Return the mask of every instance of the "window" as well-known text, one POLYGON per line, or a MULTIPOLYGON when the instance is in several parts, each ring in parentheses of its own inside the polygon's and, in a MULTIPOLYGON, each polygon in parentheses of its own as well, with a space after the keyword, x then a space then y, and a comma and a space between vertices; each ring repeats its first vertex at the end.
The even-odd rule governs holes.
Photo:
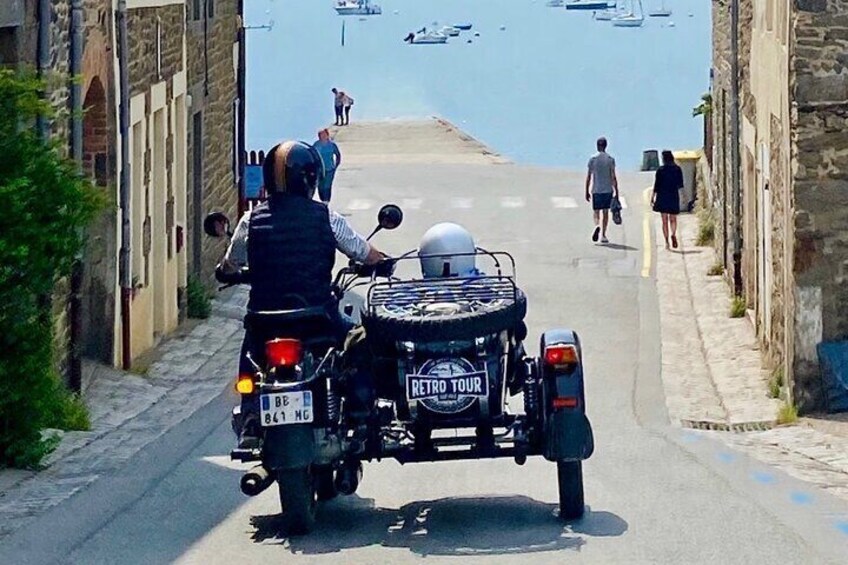
POLYGON ((207 18, 211 19, 215 17, 215 1, 213 0, 206 0, 206 2, 207 18))
POLYGON ((202 19, 203 5, 203 0, 192 0, 191 19, 195 21, 202 19))
POLYGON ((0 67, 5 66, 14 66, 18 64, 18 47, 16 27, 2 27, 0 30, 0 67))

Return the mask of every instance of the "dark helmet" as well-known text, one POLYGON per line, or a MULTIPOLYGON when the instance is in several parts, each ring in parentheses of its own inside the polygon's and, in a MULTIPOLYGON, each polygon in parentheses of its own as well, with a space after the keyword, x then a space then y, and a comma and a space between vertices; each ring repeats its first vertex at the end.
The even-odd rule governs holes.
POLYGON ((305 142, 287 141, 274 146, 268 153, 263 163, 263 178, 265 191, 270 195, 279 194, 288 194, 312 198, 317 187, 324 175, 323 163, 319 154, 315 148, 305 142))

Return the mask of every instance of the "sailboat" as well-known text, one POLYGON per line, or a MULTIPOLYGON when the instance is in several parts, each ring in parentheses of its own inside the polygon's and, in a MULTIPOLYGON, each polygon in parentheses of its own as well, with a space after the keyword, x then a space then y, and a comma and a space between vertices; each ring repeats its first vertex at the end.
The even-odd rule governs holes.
POLYGON ((641 0, 637 0, 639 6, 638 15, 635 13, 634 9, 633 0, 631 0, 630 10, 626 13, 612 18, 612 24, 616 27, 641 27, 644 23, 644 12, 641 0))
POLYGON ((600 21, 611 21, 614 17, 618 15, 624 14, 616 1, 616 5, 613 7, 609 7, 604 10, 594 12, 593 15, 594 19, 600 21))
POLYGON ((672 10, 666 7, 665 0, 662 0, 661 7, 658 9, 649 12, 649 17, 670 17, 672 14, 672 10))

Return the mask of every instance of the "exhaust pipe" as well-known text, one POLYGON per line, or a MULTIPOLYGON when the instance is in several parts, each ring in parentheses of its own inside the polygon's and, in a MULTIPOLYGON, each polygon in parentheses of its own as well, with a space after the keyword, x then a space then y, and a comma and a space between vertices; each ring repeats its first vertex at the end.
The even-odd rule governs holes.
POLYGON ((362 477, 363 472, 361 463, 358 462, 353 465, 345 465, 339 469, 336 476, 335 485, 338 492, 344 495, 351 495, 355 493, 362 477))
POLYGON ((240 481, 240 487, 242 492, 248 496, 255 496, 261 493, 273 483, 273 478, 267 469, 261 465, 257 465, 243 475, 240 481))

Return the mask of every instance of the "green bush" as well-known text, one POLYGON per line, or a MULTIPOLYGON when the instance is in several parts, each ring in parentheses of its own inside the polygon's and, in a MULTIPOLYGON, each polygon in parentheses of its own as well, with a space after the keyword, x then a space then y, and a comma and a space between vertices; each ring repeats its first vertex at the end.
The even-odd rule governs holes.
POLYGON ((779 409, 777 417, 777 421, 780 425, 795 423, 798 419, 798 409, 792 404, 785 402, 779 409))
POLYGON ((33 126, 36 116, 49 114, 49 106, 40 97, 42 84, 30 76, 7 70, 0 70, 0 205, 3 212, 0 221, 0 322, 4 330, 0 333, 0 466, 36 467, 55 444, 55 440, 43 440, 40 433, 43 428, 58 425, 84 427, 84 407, 69 397, 55 373, 53 359, 53 326, 50 297, 59 279, 68 275, 74 260, 83 245, 82 232, 104 203, 100 194, 79 172, 75 163, 61 156, 57 147, 40 140, 33 126))
POLYGON ((784 372, 782 367, 778 367, 773 373, 769 381, 769 397, 776 399, 780 398, 784 384, 784 372))
POLYGON ((739 296, 735 296, 732 300, 730 310, 730 318, 739 318, 744 317, 746 313, 747 307, 744 297, 739 296))
POLYGON ((190 276, 187 283, 187 313, 189 318, 204 319, 209 317, 211 313, 211 294, 196 277, 190 276))

